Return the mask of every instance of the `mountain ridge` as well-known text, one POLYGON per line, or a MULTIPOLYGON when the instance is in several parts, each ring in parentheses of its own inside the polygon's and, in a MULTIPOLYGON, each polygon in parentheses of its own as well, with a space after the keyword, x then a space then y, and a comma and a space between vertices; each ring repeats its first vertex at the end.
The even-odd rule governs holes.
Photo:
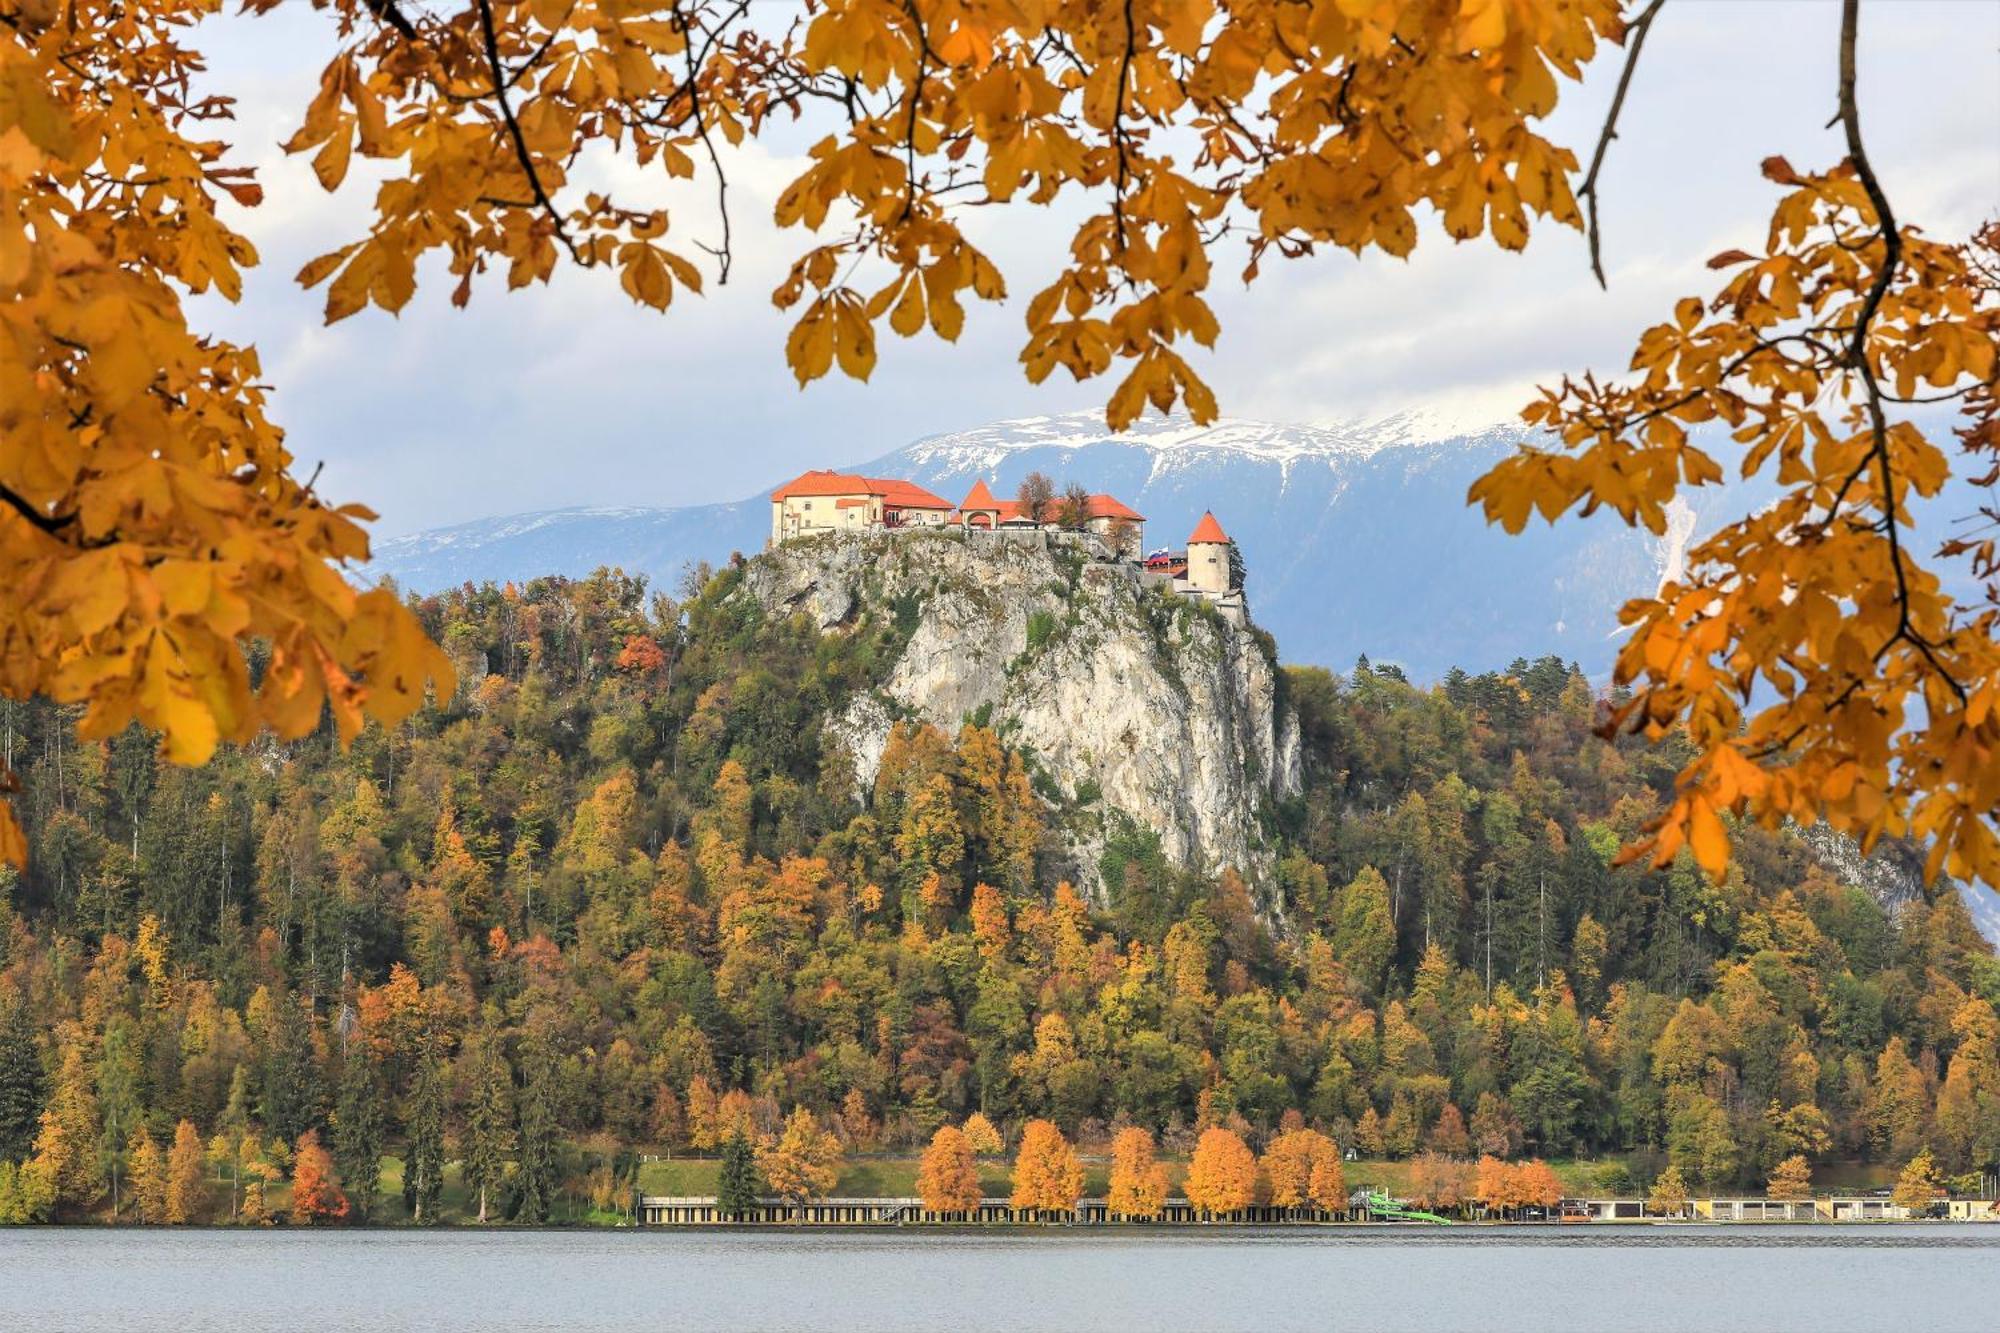
MULTIPOLYGON (((1330 425, 1290 425, 1232 417, 1198 427, 1184 417, 1151 418, 1114 437, 1094 412, 1028 417, 923 438, 849 467, 873 476, 903 476, 954 500, 982 476, 1004 495, 1030 470, 1112 493, 1146 514, 1148 548, 1177 546, 1204 509, 1213 509, 1245 553, 1253 615, 1285 645, 1288 659, 1343 666, 1361 655, 1402 665, 1416 679, 1436 678, 1455 665, 1476 671, 1554 650, 1597 675, 1608 669, 1617 608, 1628 597, 1651 590, 1669 560, 1659 538, 1609 523, 1572 523, 1508 538, 1465 506, 1465 488, 1523 437, 1518 424, 1468 422, 1416 409, 1372 420, 1330 425)), ((688 566, 761 549, 769 530, 766 491, 733 502, 672 507, 587 506, 478 520, 383 541, 371 571, 416 592, 617 566, 671 589, 688 566)))

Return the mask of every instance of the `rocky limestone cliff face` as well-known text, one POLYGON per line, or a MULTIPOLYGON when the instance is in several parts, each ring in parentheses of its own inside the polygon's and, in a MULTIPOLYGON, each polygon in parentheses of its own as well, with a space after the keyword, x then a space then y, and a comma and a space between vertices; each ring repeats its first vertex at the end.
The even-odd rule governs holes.
POLYGON ((980 720, 1032 758, 1041 791, 1054 805, 1071 879, 1097 892, 1103 838, 1121 816, 1157 833, 1170 860, 1215 871, 1233 865, 1258 885, 1274 862, 1258 814, 1302 786, 1297 719, 1282 702, 1268 637, 1230 624, 1203 603, 1175 596, 1130 564, 1114 560, 1096 539, 1077 534, 912 532, 817 536, 787 544, 751 562, 738 595, 755 597, 770 614, 804 614, 825 633, 847 633, 868 613, 908 634, 877 689, 851 700, 829 723, 829 735, 851 752, 860 789, 870 791, 891 726, 899 718, 921 719, 952 734, 966 720, 980 720))

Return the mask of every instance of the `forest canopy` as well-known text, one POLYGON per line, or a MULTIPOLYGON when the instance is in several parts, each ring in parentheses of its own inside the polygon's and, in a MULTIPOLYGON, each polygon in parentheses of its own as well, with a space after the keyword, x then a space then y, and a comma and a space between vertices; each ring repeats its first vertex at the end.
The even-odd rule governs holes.
MULTIPOLYGON (((1405 1159, 1454 1198, 1452 1162, 1605 1156, 1634 1164, 1627 1190, 1671 1167, 1684 1190, 1751 1187, 1792 1158, 1904 1164, 1927 1149, 1946 1179, 2000 1151, 2000 964, 1948 884, 1884 899, 1846 882, 1795 833, 1744 828, 1730 873, 1711 879, 1683 852, 1665 867, 1617 862, 1617 848, 1671 799, 1681 752, 1593 731, 1601 707, 1583 677, 1553 657, 1418 689, 1391 667, 1286 672, 1305 747, 1306 794, 1275 814, 1273 872, 1169 865, 1143 830, 1115 832, 1097 866, 1080 865, 1033 785, 1034 760, 985 728, 899 727, 868 792, 822 726, 830 707, 884 672, 898 627, 868 618, 841 635, 759 612, 731 568, 671 599, 619 574, 462 590, 413 603, 424 631, 451 654, 462 686, 393 728, 224 747, 201 769, 167 764, 137 727, 101 741, 77 735, 75 707, 0 701, 0 754, 26 777, 21 803, 34 853, 23 876, 0 870, 0 1207, 72 1217, 107 1212, 168 1158, 201 1149, 202 1217, 261 1214, 289 1177, 292 1217, 435 1217, 445 1172, 475 1191, 479 1217, 547 1218, 563 1196, 617 1202, 641 1153, 723 1155, 725 1190, 755 1191, 757 1163, 803 1195, 825 1191, 840 1154, 914 1153, 963 1122, 927 1170, 942 1197, 964 1197, 968 1155, 1011 1150, 1032 1121, 1058 1176, 1138 1128, 1179 1160, 1215 1130, 1293 1164, 1293 1192, 1339 1197, 1339 1160, 1316 1187, 1317 1135, 1367 1158, 1405 1159), (371 1188, 385 1158, 400 1163, 403 1211, 371 1188)), ((1146 1146, 1124 1138, 1122 1202, 1138 1209, 1165 1190, 1146 1146)), ((1217 1138, 1203 1166, 1223 1201, 1243 1187, 1240 1152, 1217 1138)))

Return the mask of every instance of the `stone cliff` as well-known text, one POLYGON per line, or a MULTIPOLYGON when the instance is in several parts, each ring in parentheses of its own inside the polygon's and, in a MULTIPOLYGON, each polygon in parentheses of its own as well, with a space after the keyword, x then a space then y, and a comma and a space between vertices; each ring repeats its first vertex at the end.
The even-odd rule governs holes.
POLYGON ((873 690, 846 701, 829 721, 829 736, 849 751, 861 791, 870 791, 890 729, 897 719, 921 719, 951 733, 969 719, 994 727, 1005 743, 1029 756, 1074 881, 1097 892, 1104 836, 1123 818, 1157 834, 1169 860, 1214 871, 1233 865, 1256 883, 1267 880, 1273 854, 1263 830, 1271 805, 1301 790, 1297 720, 1284 702, 1271 640, 1253 628, 1232 624, 1205 603, 1177 596, 1087 535, 940 531, 826 535, 792 542, 750 561, 737 596, 754 597, 768 614, 808 616, 823 634, 847 633, 865 621, 896 626, 894 656, 873 690))

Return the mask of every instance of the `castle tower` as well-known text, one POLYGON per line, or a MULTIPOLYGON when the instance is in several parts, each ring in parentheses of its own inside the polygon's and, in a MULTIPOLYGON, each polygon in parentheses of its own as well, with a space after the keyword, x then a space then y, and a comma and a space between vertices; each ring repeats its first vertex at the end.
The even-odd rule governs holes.
POLYGON ((982 477, 976 481, 958 508, 958 521, 963 526, 990 530, 998 526, 1002 515, 1000 505, 982 477))
POLYGON ((1195 590, 1211 594, 1227 593, 1234 586, 1232 553, 1232 542, 1210 511, 1206 511, 1188 539, 1186 580, 1195 590))

